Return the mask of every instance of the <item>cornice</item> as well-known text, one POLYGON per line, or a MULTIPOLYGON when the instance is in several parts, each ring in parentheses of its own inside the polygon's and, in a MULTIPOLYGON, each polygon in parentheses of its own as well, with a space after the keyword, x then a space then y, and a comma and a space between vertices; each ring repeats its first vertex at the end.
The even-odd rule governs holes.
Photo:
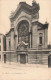
POLYGON ((37 25, 41 27, 39 28, 37 29, 40 30, 48 29, 48 23, 43 24, 37 21, 35 22, 33 22, 32 25, 37 25))

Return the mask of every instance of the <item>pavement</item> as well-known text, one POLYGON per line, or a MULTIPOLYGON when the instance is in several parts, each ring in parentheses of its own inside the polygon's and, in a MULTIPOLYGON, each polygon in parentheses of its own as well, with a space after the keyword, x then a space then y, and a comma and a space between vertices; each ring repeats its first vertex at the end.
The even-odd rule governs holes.
POLYGON ((36 64, 37 65, 33 64, 15 64, 17 65, 11 64, 4 64, 0 63, 0 80, 51 80, 51 68, 49 68, 45 65, 42 65, 36 64))

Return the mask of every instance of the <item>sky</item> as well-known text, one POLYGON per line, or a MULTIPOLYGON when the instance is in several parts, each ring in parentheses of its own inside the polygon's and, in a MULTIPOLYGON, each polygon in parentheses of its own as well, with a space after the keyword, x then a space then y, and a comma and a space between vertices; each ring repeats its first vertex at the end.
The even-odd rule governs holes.
MULTIPOLYGON (((32 5, 32 1, 34 0, 0 0, 0 33, 5 34, 8 32, 11 26, 10 25, 10 19, 9 18, 11 14, 11 11, 15 11, 18 6, 19 2, 23 2, 24 1, 29 4, 32 5)), ((50 43, 51 45, 51 0, 36 0, 37 4, 38 2, 40 6, 39 17, 39 22, 44 23, 47 21, 49 23, 48 30, 48 43, 50 43)))

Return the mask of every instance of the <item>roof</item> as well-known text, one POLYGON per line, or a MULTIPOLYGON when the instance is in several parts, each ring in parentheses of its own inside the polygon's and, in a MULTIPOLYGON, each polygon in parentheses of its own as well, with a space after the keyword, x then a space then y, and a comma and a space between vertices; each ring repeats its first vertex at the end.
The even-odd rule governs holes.
POLYGON ((15 13, 14 11, 13 13, 10 17, 10 19, 16 18, 16 15, 18 15, 20 11, 21 12, 23 10, 29 13, 30 14, 35 14, 38 10, 39 12, 39 4, 35 3, 34 2, 34 6, 33 4, 32 6, 28 4, 25 2, 20 2, 16 10, 15 9, 15 13))
POLYGON ((11 30, 5 35, 8 36, 12 30, 13 32, 14 30, 14 28, 9 29, 11 30))
POLYGON ((41 28, 38 28, 38 30, 40 30, 48 28, 48 23, 43 24, 37 21, 35 22, 33 22, 32 25, 36 24, 37 25, 41 28))

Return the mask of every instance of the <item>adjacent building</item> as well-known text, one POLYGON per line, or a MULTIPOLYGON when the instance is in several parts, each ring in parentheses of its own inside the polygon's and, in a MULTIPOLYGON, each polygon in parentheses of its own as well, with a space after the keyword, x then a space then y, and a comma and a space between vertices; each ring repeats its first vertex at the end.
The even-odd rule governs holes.
POLYGON ((4 60, 3 59, 3 51, 7 50, 6 49, 6 45, 4 44, 6 44, 6 40, 5 35, 1 34, 0 35, 0 61, 4 60))

